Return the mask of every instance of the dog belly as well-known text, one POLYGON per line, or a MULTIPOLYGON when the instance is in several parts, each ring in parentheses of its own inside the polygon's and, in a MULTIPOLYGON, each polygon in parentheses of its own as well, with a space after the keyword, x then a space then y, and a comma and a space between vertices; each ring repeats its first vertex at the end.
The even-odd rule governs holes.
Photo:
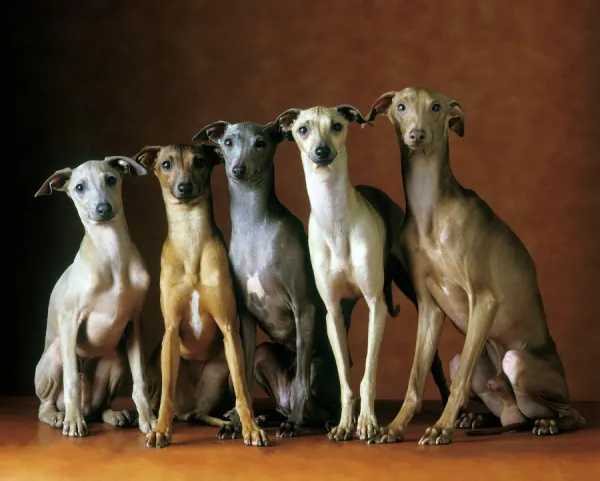
POLYGON ((113 316, 96 313, 91 313, 86 320, 83 321, 79 327, 77 337, 77 355, 83 357, 95 357, 103 355, 116 349, 118 344, 122 337, 126 326, 131 319, 130 315, 116 320, 113 316))

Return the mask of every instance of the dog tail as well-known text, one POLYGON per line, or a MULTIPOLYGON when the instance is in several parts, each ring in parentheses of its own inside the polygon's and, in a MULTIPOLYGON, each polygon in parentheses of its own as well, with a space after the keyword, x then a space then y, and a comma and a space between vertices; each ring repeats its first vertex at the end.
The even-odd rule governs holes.
POLYGON ((384 284, 384 296, 388 311, 388 312, 391 317, 395 317, 399 314, 400 310, 399 304, 394 305, 392 290, 392 275, 387 275, 384 284))
POLYGON ((525 422, 519 423, 508 424, 508 425, 495 428, 485 429, 479 429, 469 430, 464 433, 468 436, 475 436, 496 435, 512 431, 517 432, 524 431, 532 429, 534 424, 532 420, 526 420, 525 422))

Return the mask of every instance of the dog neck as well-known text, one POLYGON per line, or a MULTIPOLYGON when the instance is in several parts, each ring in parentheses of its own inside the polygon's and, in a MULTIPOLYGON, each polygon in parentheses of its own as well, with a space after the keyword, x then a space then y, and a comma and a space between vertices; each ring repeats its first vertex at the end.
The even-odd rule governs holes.
POLYGON ((230 197, 230 212, 232 223, 232 230, 234 231, 252 224, 257 221, 262 222, 269 213, 274 211, 280 204, 275 192, 274 175, 274 166, 272 165, 264 172, 259 181, 251 184, 235 182, 235 180, 228 178, 228 182, 230 197))
POLYGON ((308 155, 302 153, 303 163, 305 174, 307 191, 311 208, 311 215, 324 230, 329 226, 334 227, 339 230, 340 226, 346 224, 356 204, 356 192, 350 181, 347 166, 347 155, 345 151, 338 151, 337 157, 331 165, 336 164, 332 172, 319 172, 327 167, 323 167, 315 169, 308 155))
POLYGON ((208 238, 214 236, 214 219, 212 201, 212 196, 208 195, 202 198, 189 203, 180 202, 174 199, 170 192, 163 190, 163 195, 165 202, 167 218, 168 232, 168 237, 175 246, 188 246, 194 253, 198 251, 197 246, 208 238))
POLYGON ((439 201, 455 195, 460 192, 460 186, 454 176, 450 166, 448 142, 447 138, 440 142, 437 148, 424 150, 410 150, 403 141, 400 133, 398 137, 401 154, 401 163, 407 215, 412 217, 416 220, 418 231, 422 234, 432 231, 434 225, 436 207, 439 201))
POLYGON ((123 211, 121 207, 121 211, 110 221, 101 223, 94 223, 90 221, 83 221, 85 231, 85 235, 80 249, 87 257, 91 257, 95 263, 105 263, 117 266, 123 265, 131 248, 132 243, 123 211))

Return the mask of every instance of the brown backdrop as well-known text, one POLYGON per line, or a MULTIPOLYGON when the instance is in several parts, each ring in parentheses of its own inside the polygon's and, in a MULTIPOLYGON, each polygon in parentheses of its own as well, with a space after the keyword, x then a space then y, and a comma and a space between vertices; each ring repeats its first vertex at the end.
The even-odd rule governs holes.
MULTIPOLYGON (((599 401, 600 327, 596 311, 600 266, 598 227, 600 204, 597 186, 600 170, 595 146, 600 135, 597 95, 600 73, 598 22, 600 7, 594 0, 550 1, 332 1, 195 1, 165 2, 150 0, 143 2, 60 1, 60 7, 37 1, 20 6, 12 22, 14 66, 3 71, 12 88, 6 91, 11 126, 5 144, 4 184, 17 192, 4 200, 13 219, 6 232, 6 274, 16 290, 7 303, 15 311, 4 318, 5 393, 33 393, 33 370, 42 351, 47 303, 53 284, 75 254, 83 232, 71 202, 62 194, 33 200, 33 194, 53 170, 107 155, 132 154, 146 144, 185 142, 202 126, 216 120, 269 122, 285 108, 350 103, 365 111, 380 93, 413 84, 428 85, 460 100, 466 111, 466 138, 451 138, 452 162, 458 180, 484 197, 525 242, 536 262, 550 327, 564 361, 573 399, 599 401)), ((162 327, 157 297, 159 252, 166 232, 164 209, 155 177, 148 177, 126 183, 124 201, 130 230, 151 269, 154 280, 146 311, 148 351, 160 340, 162 327)), ((349 159, 352 182, 377 185, 404 206, 398 149, 391 124, 382 118, 371 128, 350 131, 349 159)), ((402 297, 400 318, 388 320, 378 371, 378 398, 401 398, 405 393, 415 342, 415 309, 402 297)), ((282 201, 305 222, 308 216, 308 204, 298 150, 288 142, 280 147, 277 158, 277 190, 282 201)), ((366 308, 362 302, 354 315, 350 338, 354 361, 353 384, 357 393, 366 351, 366 308)), ((225 235, 229 237, 228 197, 224 172, 218 167, 213 176, 216 218, 225 235)), ((445 365, 462 347, 462 339, 447 322, 440 350, 445 365)), ((437 394, 430 380, 425 396, 436 400, 437 394)))

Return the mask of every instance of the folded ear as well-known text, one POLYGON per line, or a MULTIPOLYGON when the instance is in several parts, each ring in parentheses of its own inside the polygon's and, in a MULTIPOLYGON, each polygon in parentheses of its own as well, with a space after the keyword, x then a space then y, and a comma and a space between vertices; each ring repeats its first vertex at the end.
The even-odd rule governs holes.
POLYGON ((293 108, 285 111, 279 115, 273 123, 278 124, 281 129, 284 133, 290 132, 293 124, 296 119, 301 111, 301 109, 293 108))
POLYGON ((152 169, 157 158, 158 154, 162 147, 160 146, 146 146, 133 157, 134 161, 144 167, 145 169, 150 170, 152 169))
POLYGON ((194 136, 191 141, 211 141, 217 143, 222 136, 223 136, 225 131, 230 124, 225 121, 218 121, 204 127, 198 132, 194 136))
POLYGON ((66 168, 57 171, 44 182, 40 189, 36 192, 35 197, 42 195, 50 195, 53 190, 66 191, 68 186, 68 183, 71 177, 72 171, 70 168, 66 168))
POLYGON ((221 150, 217 144, 211 143, 202 143, 194 146, 196 150, 201 156, 207 160, 209 164, 213 167, 223 162, 221 150))
POLYGON ((270 136, 271 139, 277 144, 281 142, 286 138, 287 138, 289 133, 284 132, 281 127, 277 121, 273 121, 266 125, 263 130, 264 133, 270 136))
POLYGON ((452 99, 448 99, 448 107, 449 111, 448 118, 449 118, 448 127, 458 135, 462 138, 464 136, 465 120, 465 115, 464 111, 462 107, 457 101, 452 99))
POLYGON ((112 156, 104 158, 107 163, 114 168, 122 174, 126 174, 128 173, 133 176, 142 176, 147 174, 146 168, 142 165, 138 163, 131 158, 123 156, 112 156))
POLYGON ((334 108, 350 123, 357 121, 361 126, 369 123, 358 109, 353 106, 349 105, 340 105, 334 108))
POLYGON ((386 115, 395 95, 395 91, 391 91, 383 94, 374 102, 371 108, 367 118, 369 122, 374 120, 377 115, 382 114, 386 115))

